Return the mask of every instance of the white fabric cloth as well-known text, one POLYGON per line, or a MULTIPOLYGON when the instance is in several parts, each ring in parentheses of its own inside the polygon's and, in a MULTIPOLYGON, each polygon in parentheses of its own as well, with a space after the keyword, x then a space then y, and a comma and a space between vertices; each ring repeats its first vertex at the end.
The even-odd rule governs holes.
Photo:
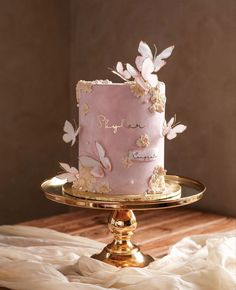
POLYGON ((215 235, 199 235, 185 238, 172 247, 168 255, 161 259, 155 261, 145 268, 125 268, 121 269, 90 258, 90 255, 99 251, 103 248, 104 244, 82 237, 69 235, 46 229, 22 226, 0 226, 0 286, 20 290, 103 290, 107 289, 140 290, 236 290, 236 233, 231 233, 215 235))

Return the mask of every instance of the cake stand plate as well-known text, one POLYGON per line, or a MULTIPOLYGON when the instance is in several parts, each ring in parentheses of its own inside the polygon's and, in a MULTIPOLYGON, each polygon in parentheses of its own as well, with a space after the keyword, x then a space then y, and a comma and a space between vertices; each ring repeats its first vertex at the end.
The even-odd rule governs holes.
POLYGON ((189 178, 171 175, 167 175, 166 180, 169 184, 173 184, 173 188, 181 187, 181 194, 168 199, 144 200, 146 199, 136 200, 130 200, 119 198, 115 199, 114 196, 110 196, 108 195, 106 199, 99 199, 92 193, 81 193, 80 197, 74 197, 67 194, 63 189, 65 186, 66 182, 55 177, 44 182, 41 186, 47 198, 53 201, 71 206, 95 209, 111 210, 112 212, 109 218, 108 224, 109 230, 114 234, 114 240, 103 249, 101 253, 91 256, 94 258, 119 267, 144 267, 154 260, 151 256, 143 254, 138 247, 131 242, 131 238, 137 226, 136 218, 132 210, 151 210, 162 209, 181 206, 193 203, 201 199, 206 188, 204 185, 197 181, 189 178))

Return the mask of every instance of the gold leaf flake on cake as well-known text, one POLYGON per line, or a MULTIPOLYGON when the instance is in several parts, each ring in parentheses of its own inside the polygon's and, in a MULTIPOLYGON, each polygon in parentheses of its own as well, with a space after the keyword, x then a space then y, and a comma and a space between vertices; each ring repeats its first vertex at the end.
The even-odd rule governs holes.
POLYGON ((76 181, 73 182, 73 187, 82 191, 92 191, 93 189, 93 185, 96 181, 96 178, 92 176, 90 172, 91 170, 91 168, 80 166, 79 173, 79 175, 76 181))
POLYGON ((126 156, 122 158, 122 163, 124 168, 128 168, 132 166, 133 164, 132 160, 128 157, 130 156, 126 156))
POLYGON ((134 82, 129 82, 129 85, 131 90, 134 94, 135 96, 139 98, 140 97, 142 97, 146 95, 146 92, 138 83, 134 82))
POLYGON ((99 183, 96 188, 96 192, 101 193, 109 193, 111 191, 108 181, 104 181, 100 183, 99 183))
POLYGON ((150 144, 150 140, 148 135, 146 134, 142 135, 141 135, 136 142, 136 145, 139 147, 144 148, 149 146, 150 144))
POLYGON ((147 193, 160 193, 164 192, 165 188, 165 179, 166 171, 163 167, 159 166, 158 166, 154 168, 153 173, 149 180, 148 185, 149 186, 148 189, 147 193))
POLYGON ((82 109, 83 114, 86 115, 87 115, 89 111, 89 107, 87 103, 84 103, 82 109))
POLYGON ((89 81, 80 80, 77 84, 76 89, 76 95, 77 103, 79 104, 80 97, 80 93, 82 92, 89 93, 92 91, 93 86, 93 82, 89 81))
POLYGON ((154 113, 155 112, 160 112, 158 113, 164 112, 166 100, 166 98, 164 94, 160 94, 159 89, 155 88, 157 89, 152 89, 150 90, 151 98, 150 96, 150 101, 152 104, 149 108, 150 112, 154 113))

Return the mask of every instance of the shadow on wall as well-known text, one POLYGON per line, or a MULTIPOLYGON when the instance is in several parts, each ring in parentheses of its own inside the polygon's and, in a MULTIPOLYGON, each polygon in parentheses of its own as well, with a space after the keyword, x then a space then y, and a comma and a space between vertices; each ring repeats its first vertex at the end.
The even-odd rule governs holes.
POLYGON ((69 30, 69 7, 66 1, 14 1, 0 1, 0 103, 0 129, 1 133, 0 152, 1 160, 0 173, 1 177, 0 206, 0 224, 13 223, 29 219, 55 214, 67 210, 62 206, 51 203, 44 198, 40 188, 40 183, 46 178, 54 175, 58 169, 58 161, 67 159, 66 148, 61 139, 63 123, 68 113, 68 107, 69 30))

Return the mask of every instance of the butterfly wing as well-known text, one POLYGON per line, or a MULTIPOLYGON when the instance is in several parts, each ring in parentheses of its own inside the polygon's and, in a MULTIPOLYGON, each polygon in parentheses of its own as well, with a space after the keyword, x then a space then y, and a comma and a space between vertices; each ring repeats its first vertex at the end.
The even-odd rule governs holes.
POLYGON ((187 128, 187 126, 182 124, 178 124, 178 125, 174 127, 174 128, 177 134, 178 133, 183 133, 187 128))
POLYGON ((60 167, 64 170, 64 171, 69 172, 70 168, 70 166, 66 163, 59 162, 60 167))
POLYGON ((177 133, 181 133, 185 131, 187 127, 187 126, 180 124, 178 125, 173 128, 171 128, 167 134, 167 139, 170 140, 174 139, 177 135, 177 133))
POLYGON ((177 135, 177 134, 173 128, 171 128, 167 134, 166 136, 168 140, 170 140, 174 139, 177 135))
POLYGON ((96 146, 99 157, 100 160, 105 169, 109 169, 107 170, 111 171, 111 163, 108 157, 105 156, 105 151, 101 144, 97 142, 96 141, 96 146))
POLYGON ((171 128, 174 123, 175 119, 175 117, 172 117, 169 121, 167 125, 168 128, 171 128))
POLYGON ((72 124, 67 120, 66 119, 64 126, 64 130, 65 134, 63 136, 63 141, 67 143, 72 142, 71 145, 72 146, 73 146, 76 140, 76 136, 77 136, 79 132, 79 127, 75 132, 75 130, 72 124))
POLYGON ((154 71, 156 72, 160 70, 166 63, 167 62, 163 60, 157 57, 156 57, 154 61, 154 71))
POLYGON ((131 65, 127 63, 126 66, 127 70, 134 79, 139 76, 140 76, 137 70, 131 65))
POLYGON ((121 75, 121 74, 114 70, 112 70, 112 73, 116 74, 118 76, 125 81, 126 81, 128 80, 121 75))
POLYGON ((72 174, 68 173, 63 173, 56 176, 56 177, 60 179, 64 180, 64 179, 68 181, 66 182, 72 182, 76 180, 77 180, 76 176, 72 174))
POLYGON ((149 85, 146 83, 145 83, 144 79, 140 76, 139 76, 135 78, 135 82, 142 88, 145 90, 143 91, 148 91, 149 89, 149 85))
POLYGON ((122 73, 124 69, 122 64, 119 60, 119 62, 117 62, 116 69, 118 73, 122 74, 122 73))
POLYGON ((154 71, 156 72, 160 70, 166 63, 167 62, 163 60, 167 58, 171 55, 174 48, 174 46, 170 46, 172 47, 169 47, 164 50, 158 55, 155 57, 154 62, 154 71))
POLYGON ((138 49, 138 51, 143 57, 153 59, 153 55, 151 50, 147 43, 146 43, 142 41, 140 41, 138 49))
POLYGON ((153 88, 157 86, 158 80, 157 75, 151 74, 150 74, 147 79, 147 82, 152 86, 150 87, 154 87, 153 88))
POLYGON ((71 136, 67 133, 66 132, 63 136, 63 141, 66 143, 68 143, 72 141, 71 136))
POLYGON ((150 58, 146 58, 143 63, 142 67, 142 71, 141 73, 143 78, 153 87, 155 87, 157 85, 158 81, 157 75, 153 74, 152 74, 154 70, 154 66, 153 62, 150 58))
POLYGON ((141 56, 137 56, 135 60, 136 67, 137 67, 140 72, 141 72, 143 63, 146 58, 146 57, 141 56))
POLYGON ((99 166, 100 162, 91 157, 87 156, 80 156, 79 159, 82 165, 82 166, 92 168, 99 166))
POLYGON ((116 68, 117 72, 126 79, 126 80, 131 78, 131 77, 130 73, 126 70, 124 70, 123 65, 121 62, 118 62, 116 68))
POLYGON ((71 142, 73 138, 74 132, 75 134, 74 129, 71 123, 67 120, 66 120, 64 125, 64 129, 63 127, 65 134, 63 136, 63 140, 67 143, 71 142))
POLYGON ((166 120, 163 125, 163 136, 167 135, 170 131, 175 119, 176 118, 172 117, 167 124, 166 120))
POLYGON ((59 163, 61 168, 65 171, 65 173, 59 174, 57 177, 61 179, 66 179, 68 182, 72 182, 76 180, 77 179, 76 175, 79 173, 78 169, 74 167, 70 167, 67 163, 59 163))
POLYGON ((70 167, 69 172, 70 173, 73 175, 75 175, 79 173, 78 169, 74 167, 70 167))
POLYGON ((101 166, 100 165, 96 167, 95 167, 91 170, 91 174, 95 177, 101 178, 104 177, 104 172, 101 166))
POLYGON ((163 127, 162 135, 165 136, 168 132, 167 128, 168 130, 168 128, 166 120, 164 120, 163 127))
POLYGON ((169 55, 171 55, 174 48, 174 46, 171 46, 167 48, 160 53, 157 57, 161 59, 165 59, 169 57, 171 56, 169 55))
POLYGON ((80 156, 80 158, 79 159, 82 165, 82 166, 86 167, 91 168, 91 169, 90 173, 95 177, 102 177, 104 176, 104 172, 100 163, 100 162, 91 157, 85 156, 80 156))
POLYGON ((67 180, 67 178, 69 174, 67 173, 61 173, 63 174, 58 174, 56 177, 63 180, 67 180))

